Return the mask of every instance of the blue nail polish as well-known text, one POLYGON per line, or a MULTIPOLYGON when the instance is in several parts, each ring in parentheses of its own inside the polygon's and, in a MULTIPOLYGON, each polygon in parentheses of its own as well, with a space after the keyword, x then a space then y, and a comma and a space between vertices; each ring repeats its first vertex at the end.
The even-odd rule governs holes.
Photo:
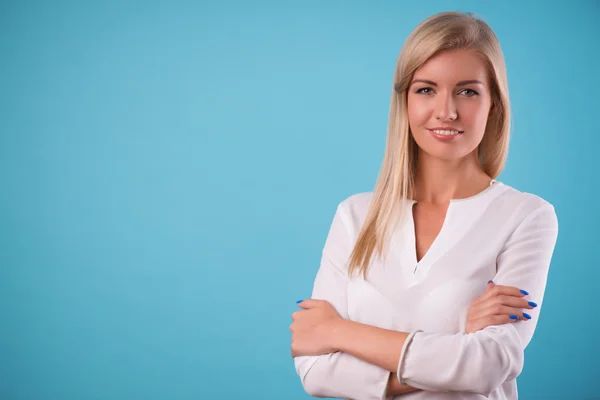
POLYGON ((297 304, 301 303, 303 300, 299 300, 295 303, 297 304))
POLYGON ((528 319, 531 319, 532 318, 529 314, 525 313, 523 313, 523 316, 528 319))
POLYGON ((524 290, 520 290, 521 293, 525 295, 529 295, 529 293, 528 292, 524 290))
POLYGON ((518 319, 518 316, 514 315, 510 315, 509 318, 514 320, 518 319))
POLYGON ((533 307, 537 307, 537 304, 534 302, 530 302, 532 301, 528 302, 529 305, 533 307))
POLYGON ((489 284, 490 283, 494 283, 493 280, 489 280, 488 283, 489 284))

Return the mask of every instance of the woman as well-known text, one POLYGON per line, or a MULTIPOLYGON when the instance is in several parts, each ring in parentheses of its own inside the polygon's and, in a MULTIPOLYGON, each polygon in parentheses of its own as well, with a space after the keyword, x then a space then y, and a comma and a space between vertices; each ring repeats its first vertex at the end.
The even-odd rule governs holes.
POLYGON ((338 205, 323 252, 311 299, 299 302, 301 309, 293 314, 291 351, 305 390, 313 396, 359 399, 382 399, 402 395, 402 399, 517 399, 516 379, 523 367, 523 352, 534 333, 558 229, 554 206, 533 194, 523 193, 495 180, 505 164, 509 139, 509 103, 505 65, 498 40, 486 23, 468 14, 450 12, 435 15, 422 22, 410 35, 400 53, 395 72, 387 144, 382 168, 374 192, 353 195, 338 205))

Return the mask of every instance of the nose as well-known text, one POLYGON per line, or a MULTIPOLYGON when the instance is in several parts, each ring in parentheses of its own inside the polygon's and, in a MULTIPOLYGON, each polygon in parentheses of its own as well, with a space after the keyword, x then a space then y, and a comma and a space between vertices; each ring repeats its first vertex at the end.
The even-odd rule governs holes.
POLYGON ((437 120, 446 121, 453 121, 457 119, 457 110, 454 99, 452 93, 446 94, 441 94, 437 96, 436 103, 435 116, 437 120))

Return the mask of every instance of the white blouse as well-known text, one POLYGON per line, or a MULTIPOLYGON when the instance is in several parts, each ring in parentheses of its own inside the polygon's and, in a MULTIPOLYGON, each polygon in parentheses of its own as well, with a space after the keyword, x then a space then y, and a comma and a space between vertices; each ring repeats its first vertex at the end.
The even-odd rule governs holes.
MULTIPOLYGON (((516 379, 523 367, 525 348, 531 340, 538 320, 551 259, 557 237, 558 224, 553 205, 537 196, 522 192, 495 180, 484 191, 470 198, 451 201, 440 233, 422 259, 417 263, 412 208, 414 200, 405 201, 407 216, 393 234, 386 262, 376 258, 371 265, 366 281, 359 275, 349 279, 347 272, 347 261, 366 216, 372 193, 364 193, 353 195, 338 205, 323 251, 321 263, 314 284, 312 298, 328 300, 345 319, 402 332, 422 331, 415 334, 404 355, 402 377, 408 385, 422 390, 395 397, 404 400, 427 399, 517 399, 516 379), (486 284, 491 278, 498 285, 514 286, 529 292, 526 298, 537 303, 537 308, 527 311, 533 319, 489 327, 475 333, 465 334, 467 313, 471 303, 485 292, 486 284)), ((295 366, 306 392, 316 397, 335 397, 360 400, 385 400, 389 372, 345 353, 337 352, 331 354, 295 357, 295 366)))

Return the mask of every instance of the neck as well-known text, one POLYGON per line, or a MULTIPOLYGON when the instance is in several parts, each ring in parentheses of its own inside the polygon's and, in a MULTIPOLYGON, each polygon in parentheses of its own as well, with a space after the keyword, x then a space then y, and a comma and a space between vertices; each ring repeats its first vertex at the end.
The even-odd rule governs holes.
POLYGON ((491 179, 482 169, 478 159, 476 151, 461 160, 444 160, 430 156, 420 151, 418 157, 415 180, 415 198, 417 202, 439 205, 449 204, 450 200, 471 197, 480 192, 490 185, 491 179))

